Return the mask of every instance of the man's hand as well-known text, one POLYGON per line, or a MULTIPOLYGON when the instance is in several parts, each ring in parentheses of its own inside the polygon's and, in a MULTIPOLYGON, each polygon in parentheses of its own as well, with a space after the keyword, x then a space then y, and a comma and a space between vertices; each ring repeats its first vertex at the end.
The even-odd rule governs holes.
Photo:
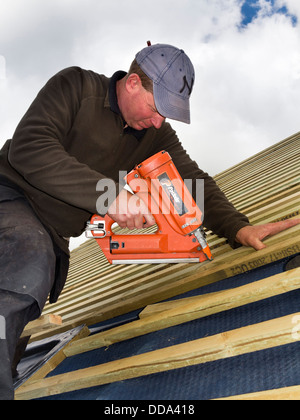
POLYGON ((123 228, 136 229, 134 228, 140 229, 149 227, 154 225, 156 222, 145 203, 136 194, 132 194, 125 189, 124 188, 114 202, 110 206, 107 214, 121 227, 123 228))
POLYGON ((250 246, 257 250, 266 248, 266 245, 262 241, 268 237, 275 235, 279 233, 300 223, 300 219, 291 219, 287 220, 274 223, 270 223, 261 225, 251 226, 247 226, 239 230, 236 236, 236 241, 241 244, 245 246, 250 246))

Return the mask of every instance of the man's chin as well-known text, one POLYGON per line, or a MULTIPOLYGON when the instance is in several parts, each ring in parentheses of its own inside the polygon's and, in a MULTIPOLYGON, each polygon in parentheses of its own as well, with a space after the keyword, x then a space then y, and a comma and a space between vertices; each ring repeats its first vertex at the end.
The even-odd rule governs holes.
POLYGON ((143 124, 135 123, 137 124, 130 125, 130 127, 138 131, 141 131, 147 128, 142 125, 143 124))

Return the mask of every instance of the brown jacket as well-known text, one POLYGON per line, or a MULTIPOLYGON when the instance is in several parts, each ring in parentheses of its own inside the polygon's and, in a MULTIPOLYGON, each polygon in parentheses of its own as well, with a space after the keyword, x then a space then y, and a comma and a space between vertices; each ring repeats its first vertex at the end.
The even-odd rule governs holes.
MULTIPOLYGON (((205 212, 204 225, 220 236, 228 238, 230 245, 235 247, 235 235, 240 228, 249 224, 248 219, 231 205, 210 176, 202 171, 184 150, 174 131, 168 123, 164 123, 160 129, 151 128, 147 130, 137 131, 130 128, 124 129, 124 123, 117 104, 115 85, 117 80, 124 76, 125 72, 118 72, 111 78, 78 68, 74 67, 63 70, 53 77, 40 92, 17 127, 12 140, 8 140, 0 152, 0 184, 3 177, 22 189, 40 219, 51 232, 56 242, 64 251, 68 253, 68 244, 64 237, 76 237, 82 233, 91 215, 97 212, 96 203, 101 193, 95 189, 98 181, 105 178, 111 178, 119 188, 119 171, 129 171, 137 164, 161 150, 168 150, 183 179, 192 179, 203 178, 205 182, 205 212)), ((108 199, 108 204, 115 198, 112 194, 108 199)))

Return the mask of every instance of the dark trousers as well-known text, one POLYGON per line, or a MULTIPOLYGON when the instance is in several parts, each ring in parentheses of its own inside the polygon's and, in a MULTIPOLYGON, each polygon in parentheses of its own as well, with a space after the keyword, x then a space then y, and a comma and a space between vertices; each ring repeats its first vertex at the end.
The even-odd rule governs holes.
POLYGON ((14 398, 12 375, 11 370, 17 344, 20 336, 27 323, 39 317, 54 282, 56 269, 56 257, 50 236, 36 216, 26 199, 21 195, 5 187, 0 187, 0 400, 8 400, 14 398))
POLYGON ((0 400, 14 400, 14 395, 12 373, 12 365, 14 358, 17 345, 20 337, 26 324, 39 316, 39 308, 35 300, 30 296, 18 294, 12 292, 0 290, 0 400))

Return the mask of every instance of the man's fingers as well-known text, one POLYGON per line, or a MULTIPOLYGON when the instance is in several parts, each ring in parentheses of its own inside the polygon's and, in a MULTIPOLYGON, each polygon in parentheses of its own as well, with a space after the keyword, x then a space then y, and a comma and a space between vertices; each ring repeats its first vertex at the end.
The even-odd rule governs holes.
POLYGON ((126 189, 123 189, 115 200, 110 207, 107 214, 122 228, 127 228, 131 230, 136 228, 139 229, 146 228, 152 226, 156 223, 155 219, 150 212, 147 206, 144 202, 138 195, 129 193, 126 189))
POLYGON ((300 224, 300 219, 290 219, 286 220, 274 223, 271 223, 265 226, 269 227, 268 228, 268 234, 265 236, 272 236, 277 234, 285 230, 300 224))
POLYGON ((250 240, 248 245, 253 247, 256 251, 258 251, 262 249, 266 248, 266 245, 260 240, 256 238, 254 238, 252 242, 250 240))
POLYGON ((260 225, 252 226, 247 226, 243 228, 237 233, 236 238, 237 242, 238 242, 245 246, 250 246, 257 250, 264 249, 266 246, 262 241, 266 238, 277 234, 283 231, 300 224, 300 219, 288 219, 288 220, 260 225))
POLYGON ((155 219, 151 214, 145 214, 144 216, 145 222, 143 226, 145 228, 151 227, 152 226, 156 224, 156 220, 155 219))
POLYGON ((143 228, 147 228, 152 226, 157 222, 142 199, 136 195, 134 197, 135 199, 132 210, 136 212, 136 225, 139 229, 143 228))
POLYGON ((281 232, 297 225, 300 224, 300 219, 290 219, 282 221, 254 227, 256 228, 257 236, 252 239, 252 244, 250 239, 249 243, 254 249, 258 250, 266 248, 266 245, 261 241, 268 237, 273 236, 281 232))

